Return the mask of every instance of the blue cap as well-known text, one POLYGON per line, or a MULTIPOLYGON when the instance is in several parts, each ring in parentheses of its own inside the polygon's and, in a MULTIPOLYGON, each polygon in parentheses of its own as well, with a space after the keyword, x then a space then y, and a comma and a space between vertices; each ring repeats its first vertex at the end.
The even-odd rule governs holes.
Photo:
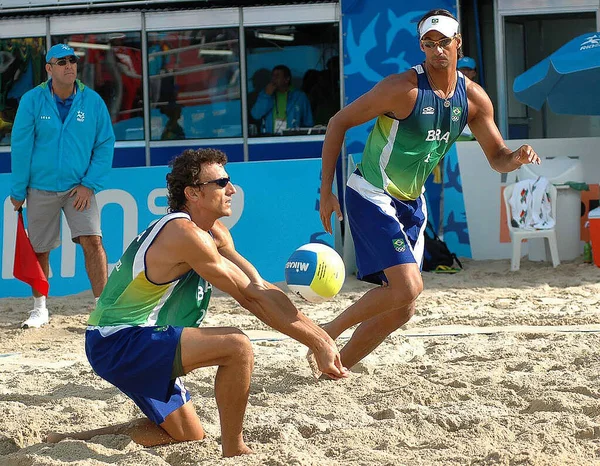
POLYGON ((70 56, 76 56, 75 52, 73 48, 66 44, 58 44, 51 47, 48 51, 46 55, 46 63, 50 62, 52 58, 58 59, 70 56))
POLYGON ((461 58, 460 58, 457 63, 457 68, 467 68, 475 70, 476 68, 476 63, 474 59, 470 57, 466 56, 461 58))

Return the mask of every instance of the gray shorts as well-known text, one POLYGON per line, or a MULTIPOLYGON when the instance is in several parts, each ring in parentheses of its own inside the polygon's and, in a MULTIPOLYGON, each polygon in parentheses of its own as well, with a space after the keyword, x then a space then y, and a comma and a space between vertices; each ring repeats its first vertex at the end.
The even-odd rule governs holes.
POLYGON ((91 196, 90 208, 78 212, 73 206, 74 198, 69 195, 71 191, 55 192, 39 190, 32 188, 28 188, 26 207, 29 237, 34 250, 39 253, 47 252, 58 247, 60 242, 61 209, 65 216, 71 231, 72 240, 77 243, 80 236, 102 236, 100 225, 100 218, 95 195, 91 196))

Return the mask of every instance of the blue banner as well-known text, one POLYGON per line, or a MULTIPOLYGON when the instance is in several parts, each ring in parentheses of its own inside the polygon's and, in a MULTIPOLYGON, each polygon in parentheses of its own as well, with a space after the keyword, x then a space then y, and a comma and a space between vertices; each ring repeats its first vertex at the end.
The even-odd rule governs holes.
MULTIPOLYGON (((232 200, 232 216, 221 219, 230 228, 238 251, 256 267, 264 278, 272 282, 283 280, 286 260, 297 247, 309 242, 321 242, 333 246, 333 236, 323 232, 318 210, 320 179, 320 159, 267 162, 229 163, 226 168, 237 190, 232 200)), ((165 177, 169 169, 165 167, 113 168, 105 190, 96 195, 101 214, 103 241, 111 270, 132 239, 149 225, 166 213, 167 202, 165 177)), ((71 241, 68 226, 63 216, 61 237, 62 245, 50 254, 50 295, 59 296, 81 292, 90 288, 81 248, 71 241)), ((12 277, 17 216, 10 202, 10 174, 0 174, 0 197, 3 201, 3 213, 0 217, 1 258, 0 297, 18 297, 31 295, 30 287, 12 277)))
POLYGON ((443 174, 443 238, 450 250, 459 257, 472 258, 468 227, 463 193, 463 189, 458 160, 458 156, 456 145, 453 145, 442 162, 444 167, 443 174))

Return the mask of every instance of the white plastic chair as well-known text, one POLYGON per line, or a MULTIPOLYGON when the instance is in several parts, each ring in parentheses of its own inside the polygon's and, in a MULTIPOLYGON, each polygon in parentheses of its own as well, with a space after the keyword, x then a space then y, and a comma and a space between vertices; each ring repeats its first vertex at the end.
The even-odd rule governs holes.
MULTIPOLYGON (((515 227, 512 224, 512 219, 510 201, 515 184, 511 184, 506 186, 503 194, 509 232, 511 237, 512 246, 511 271, 516 271, 520 269, 521 251, 521 243, 524 239, 543 238, 547 238, 552 258, 553 267, 557 267, 560 263, 555 228, 535 230, 528 230, 515 227)), ((553 184, 548 184, 548 192, 551 203, 551 215, 556 221, 556 212, 557 190, 553 184)))

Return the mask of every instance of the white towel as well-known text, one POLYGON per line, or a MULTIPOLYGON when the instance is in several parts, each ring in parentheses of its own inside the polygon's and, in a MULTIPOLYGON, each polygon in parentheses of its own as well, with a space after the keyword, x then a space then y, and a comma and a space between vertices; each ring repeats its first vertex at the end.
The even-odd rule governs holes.
POLYGON ((539 177, 536 179, 528 179, 517 182, 514 187, 510 202, 512 214, 513 224, 524 229, 550 229, 555 227, 555 220, 551 215, 552 206, 548 191, 549 181, 543 177, 539 177))

